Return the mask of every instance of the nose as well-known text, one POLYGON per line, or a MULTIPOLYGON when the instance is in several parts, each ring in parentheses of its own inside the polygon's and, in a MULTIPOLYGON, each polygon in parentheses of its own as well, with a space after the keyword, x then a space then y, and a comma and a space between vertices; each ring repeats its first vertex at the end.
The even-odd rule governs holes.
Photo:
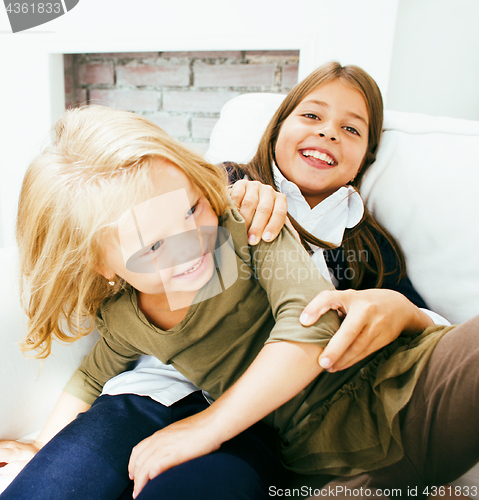
MULTIPOLYGON (((331 141, 336 141, 336 136, 335 138, 332 134, 328 134, 331 136, 329 137, 331 141)), ((320 137, 326 137, 326 134, 321 132, 320 134, 319 132, 320 137)))
POLYGON ((329 120, 328 122, 319 122, 321 123, 321 127, 319 131, 319 136, 322 137, 326 137, 324 138, 329 139, 332 141, 337 141, 339 136, 337 132, 337 130, 333 123, 332 124, 329 120))

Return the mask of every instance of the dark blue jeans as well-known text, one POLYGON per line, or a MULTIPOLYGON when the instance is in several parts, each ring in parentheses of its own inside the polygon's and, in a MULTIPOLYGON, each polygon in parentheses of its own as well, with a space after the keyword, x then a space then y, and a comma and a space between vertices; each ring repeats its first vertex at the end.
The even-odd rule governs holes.
MULTIPOLYGON (((147 397, 128 394, 100 397, 87 412, 81 414, 38 452, 0 497, 4 500, 118 500, 131 499, 132 484, 128 476, 128 464, 132 448, 142 440, 171 423, 201 411, 209 405, 199 392, 195 392, 168 408, 147 397)), ((219 450, 209 455, 192 460, 167 471, 149 482, 138 497, 139 500, 162 499, 186 500, 197 499, 213 500, 238 499, 266 499, 269 485, 279 485, 284 472, 276 455, 272 431, 261 422, 221 446, 219 450)))

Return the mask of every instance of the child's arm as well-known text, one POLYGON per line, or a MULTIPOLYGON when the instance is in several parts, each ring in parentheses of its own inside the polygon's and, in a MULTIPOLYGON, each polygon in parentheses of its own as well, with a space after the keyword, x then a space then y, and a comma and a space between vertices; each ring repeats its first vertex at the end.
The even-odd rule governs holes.
POLYGON ((308 343, 274 342, 265 345, 251 365, 237 382, 207 409, 193 416, 175 423, 147 438, 134 448, 129 465, 130 477, 135 480, 134 499, 148 481, 171 467, 218 449, 222 443, 232 438, 263 418, 296 395, 314 379, 321 371, 317 360, 322 351, 321 347, 308 343))
POLYGON ((322 372, 317 359, 339 326, 338 315, 333 311, 326 313, 316 325, 306 328, 300 324, 299 318, 304 307, 322 290, 333 288, 321 276, 308 255, 288 230, 283 230, 278 238, 272 243, 261 242, 251 249, 251 266, 267 295, 276 322, 265 345, 250 366, 241 376, 211 407, 197 415, 176 423, 155 434, 135 447, 130 463, 130 472, 135 481, 135 495, 147 481, 170 467, 215 450, 224 442, 263 418, 295 396, 322 372))
POLYGON ((0 442, 0 462, 6 462, 8 465, 0 469, 0 474, 5 475, 17 475, 20 471, 39 450, 62 429, 73 420, 79 413, 87 410, 90 406, 74 396, 64 391, 59 398, 47 422, 34 443, 21 443, 17 441, 4 441, 0 442))
POLYGON ((86 411, 91 407, 89 405, 75 396, 64 391, 60 396, 48 420, 37 439, 37 441, 43 446, 68 424, 75 419, 78 414, 86 411))

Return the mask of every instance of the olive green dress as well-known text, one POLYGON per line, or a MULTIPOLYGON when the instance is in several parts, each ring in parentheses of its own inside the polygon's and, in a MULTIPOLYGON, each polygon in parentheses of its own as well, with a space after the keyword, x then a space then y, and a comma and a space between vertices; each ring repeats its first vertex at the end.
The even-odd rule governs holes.
MULTIPOLYGON (((219 224, 231 232, 234 247, 230 264, 236 268, 238 274, 234 284, 219 294, 192 305, 183 321, 168 331, 164 331, 151 324, 138 308, 136 291, 131 287, 103 302, 97 313, 96 323, 101 337, 64 389, 91 405, 108 379, 127 369, 141 354, 154 355, 164 363, 171 364, 197 386, 207 391, 216 399, 236 381, 253 361, 265 343, 283 341, 308 342, 324 347, 340 325, 336 312, 330 311, 311 327, 302 327, 298 319, 305 305, 320 292, 332 287, 320 274, 307 254, 288 229, 284 229, 276 240, 252 247, 248 246, 245 224, 237 210, 229 209, 220 217, 219 224)), ((377 354, 347 370, 332 374, 323 372, 295 397, 265 418, 265 422, 276 429, 280 438, 280 450, 284 465, 300 473, 320 473, 348 475, 384 466, 397 461, 402 455, 398 413, 408 402, 418 377, 428 357, 447 328, 435 327, 415 336, 402 336, 377 354)))

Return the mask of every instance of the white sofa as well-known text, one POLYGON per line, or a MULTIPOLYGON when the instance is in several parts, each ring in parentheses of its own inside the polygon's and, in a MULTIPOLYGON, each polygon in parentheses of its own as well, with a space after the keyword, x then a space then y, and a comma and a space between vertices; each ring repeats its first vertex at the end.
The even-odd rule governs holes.
MULTIPOLYGON (((377 160, 365 178, 362 192, 374 214, 399 240, 406 254, 410 277, 431 308, 454 323, 463 322, 479 313, 479 268, 476 257, 479 246, 479 197, 476 193, 479 183, 479 122, 388 111, 385 117, 384 133, 377 160)), ((30 434, 42 427, 66 381, 95 341, 95 333, 71 345, 55 345, 52 356, 42 362, 24 357, 16 344, 25 334, 26 318, 20 308, 17 290, 17 256, 15 248, 2 248, 0 252, 0 387, 0 439, 20 438, 30 434)), ((207 158, 213 162, 228 160, 243 162, 251 158, 266 124, 283 97, 275 94, 249 94, 235 98, 224 106, 221 118, 213 132, 207 158)), ((467 473, 455 484, 479 486, 479 466, 467 473)), ((0 476, 0 492, 9 480, 0 476)))

